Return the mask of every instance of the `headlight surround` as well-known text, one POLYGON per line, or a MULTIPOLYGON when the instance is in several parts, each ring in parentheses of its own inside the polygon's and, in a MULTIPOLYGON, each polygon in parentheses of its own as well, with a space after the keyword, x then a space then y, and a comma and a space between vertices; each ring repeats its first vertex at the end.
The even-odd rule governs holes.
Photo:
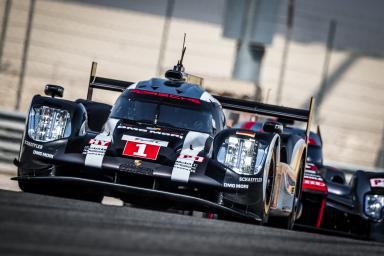
POLYGON ((257 152, 257 142, 253 139, 246 139, 234 136, 229 136, 225 141, 221 147, 218 156, 218 161, 224 164, 231 169, 237 173, 243 175, 254 175, 255 163, 257 152))
POLYGON ((374 219, 375 220, 380 220, 384 217, 383 215, 384 199, 384 195, 366 195, 365 197, 364 208, 365 214, 374 219))
POLYGON ((47 142, 68 137, 71 135, 71 131, 70 113, 66 110, 59 109, 46 106, 42 106, 40 107, 32 107, 29 114, 28 133, 30 138, 36 141, 47 142))

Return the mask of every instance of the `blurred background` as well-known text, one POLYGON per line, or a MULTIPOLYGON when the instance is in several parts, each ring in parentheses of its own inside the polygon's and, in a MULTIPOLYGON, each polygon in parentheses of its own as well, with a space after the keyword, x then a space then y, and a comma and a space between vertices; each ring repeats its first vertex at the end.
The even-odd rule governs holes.
MULTIPOLYGON (((307 107, 311 96, 315 96, 317 104, 317 122, 320 126, 324 143, 325 163, 345 168, 383 171, 384 163, 384 62, 384 0, 220 0, 112 0, 0 0, 0 162, 11 167, 10 160, 16 156, 23 127, 22 122, 33 94, 42 94, 44 85, 48 83, 65 86, 64 98, 71 100, 86 97, 91 61, 98 61, 98 75, 128 81, 138 81, 162 75, 179 60, 184 32, 187 33, 187 49, 184 64, 188 73, 204 77, 204 86, 212 92, 244 98, 251 98, 273 104, 295 107, 307 107)), ((112 104, 118 94, 95 91, 94 99, 112 104)))

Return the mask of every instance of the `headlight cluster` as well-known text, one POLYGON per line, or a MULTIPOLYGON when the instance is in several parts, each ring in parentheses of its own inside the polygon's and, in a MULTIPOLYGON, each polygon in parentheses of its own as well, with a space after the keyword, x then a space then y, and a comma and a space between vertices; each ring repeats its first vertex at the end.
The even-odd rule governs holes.
POLYGON ((365 212, 366 214, 376 220, 380 220, 380 219, 384 218, 383 214, 384 208, 384 195, 366 195, 365 198, 365 207, 364 205, 365 212))
POLYGON ((245 139, 233 136, 230 136, 225 142, 221 148, 219 154, 220 158, 219 156, 218 160, 239 174, 252 175, 254 174, 255 160, 255 156, 257 153, 257 149, 256 143, 254 139, 245 139))
POLYGON ((46 142, 55 140, 67 137, 69 137, 71 132, 71 128, 70 115, 68 111, 49 107, 45 106, 40 106, 42 107, 31 108, 29 115, 28 133, 29 137, 36 141, 46 142))

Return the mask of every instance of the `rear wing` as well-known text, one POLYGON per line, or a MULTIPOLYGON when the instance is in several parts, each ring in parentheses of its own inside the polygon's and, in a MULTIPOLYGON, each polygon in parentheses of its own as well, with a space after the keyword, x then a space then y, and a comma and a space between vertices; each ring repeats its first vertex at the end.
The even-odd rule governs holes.
POLYGON ((270 116, 292 120, 305 122, 307 123, 306 130, 306 142, 308 143, 309 136, 311 124, 313 119, 314 111, 314 99, 315 98, 311 97, 310 102, 309 109, 302 109, 286 107, 268 104, 257 102, 245 100, 241 100, 228 97, 220 96, 214 96, 221 104, 223 108, 231 110, 270 116))
POLYGON ((87 96, 87 100, 92 100, 93 90, 94 89, 99 89, 112 91, 121 92, 134 83, 135 82, 130 82, 112 79, 107 78, 99 77, 96 76, 97 63, 96 62, 92 62, 92 64, 89 81, 88 91, 87 96))
MULTIPOLYGON (((308 142, 311 123, 312 123, 314 108, 314 98, 311 97, 309 109, 299 109, 280 106, 245 100, 241 100, 222 96, 214 96, 221 104, 226 109, 251 113, 277 117, 292 120, 302 121, 307 123, 306 132, 306 142, 308 142)), ((123 91, 135 82, 130 82, 106 78, 96 76, 97 62, 92 62, 87 96, 87 100, 92 100, 93 89, 99 89, 119 92, 123 91)), ((198 80, 192 81, 201 85, 203 81, 201 77, 190 76, 198 80)))

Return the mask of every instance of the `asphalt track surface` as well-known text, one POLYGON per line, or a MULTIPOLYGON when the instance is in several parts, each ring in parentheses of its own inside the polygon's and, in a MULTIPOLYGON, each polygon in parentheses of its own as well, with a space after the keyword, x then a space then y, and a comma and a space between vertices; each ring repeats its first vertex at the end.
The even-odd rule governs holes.
POLYGON ((153 255, 307 255, 384 255, 384 244, 338 237, 303 232, 289 231, 254 225, 200 218, 120 206, 110 206, 94 203, 25 193, 0 190, 0 255, 153 255))

